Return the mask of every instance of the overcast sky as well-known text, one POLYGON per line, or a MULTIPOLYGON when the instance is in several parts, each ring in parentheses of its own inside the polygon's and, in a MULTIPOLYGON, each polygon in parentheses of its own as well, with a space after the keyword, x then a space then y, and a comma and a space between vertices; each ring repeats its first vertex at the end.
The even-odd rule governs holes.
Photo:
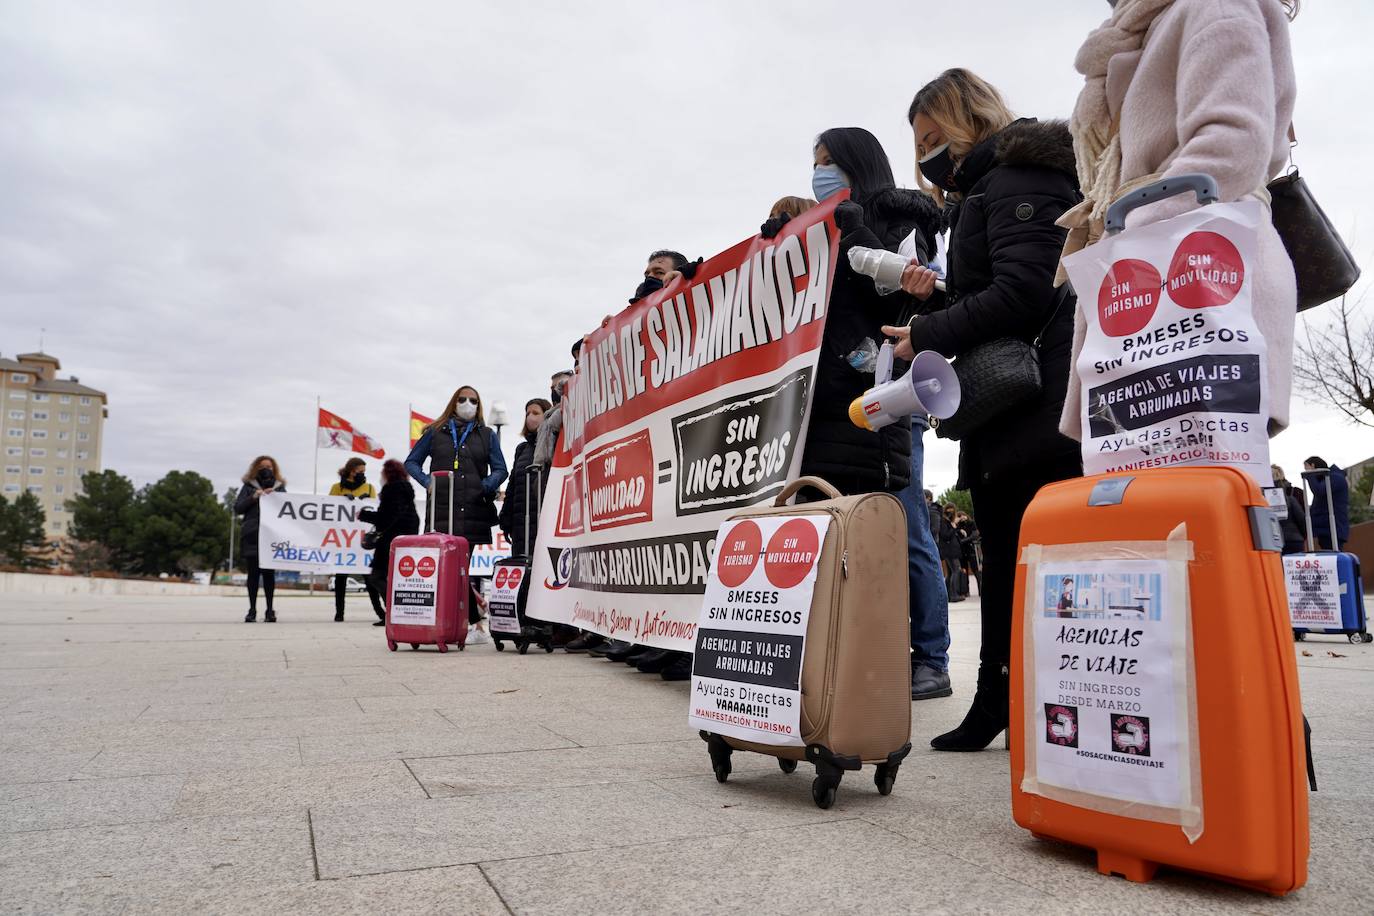
MULTIPOLYGON (((569 364, 568 345, 631 294, 649 251, 660 246, 708 256, 753 233, 777 196, 809 193, 813 136, 831 126, 863 125, 883 140, 900 183, 914 185, 911 134, 903 119, 914 90, 947 66, 968 66, 1000 86, 1019 115, 1066 117, 1081 83, 1071 63, 1083 35, 1109 12, 1105 1, 914 3, 344 3, 76 3, 0 0, 0 354, 37 349, 40 328, 65 371, 110 394, 103 463, 145 483, 172 469, 194 469, 228 487, 260 451, 276 455, 293 489, 310 489, 316 398, 403 457, 408 402, 432 415, 460 383, 508 406, 517 425, 526 399, 546 395, 549 372, 569 364)), ((1308 2, 1293 28, 1299 86, 1298 160, 1319 198, 1367 268, 1374 262, 1374 233, 1360 216, 1374 204, 1369 107, 1374 75, 1367 47, 1374 11, 1367 0, 1308 2)), ((1294 399, 1292 428, 1274 442, 1274 456, 1293 473, 1313 450, 1342 465, 1374 454, 1374 436, 1318 405, 1294 399)), ((926 479, 937 491, 955 480, 956 446, 928 444, 926 479)), ((321 452, 321 488, 347 455, 321 452)))

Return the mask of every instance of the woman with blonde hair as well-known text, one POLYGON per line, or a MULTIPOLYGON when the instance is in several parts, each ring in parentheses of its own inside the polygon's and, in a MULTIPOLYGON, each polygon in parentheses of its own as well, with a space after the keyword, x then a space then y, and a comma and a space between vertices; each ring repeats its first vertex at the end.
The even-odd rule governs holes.
MULTIPOLYGON (((1088 36, 1076 55, 1075 67, 1085 78, 1070 124, 1085 200, 1061 221, 1072 230, 1066 254, 1098 240, 1108 205, 1127 192, 1156 180, 1189 173, 1205 173, 1217 180, 1221 201, 1258 200, 1268 204, 1267 182, 1283 169, 1288 158, 1296 87, 1288 24, 1298 10, 1298 0, 1118 0, 1109 18, 1088 36)), ((1266 341, 1269 432, 1274 435, 1288 424, 1297 293, 1292 262, 1270 220, 1258 226, 1259 251, 1252 279, 1254 318, 1266 341)), ((1133 211, 1127 218, 1127 229, 1168 219, 1198 206, 1191 196, 1177 196, 1133 211)), ((1081 439, 1081 386, 1072 375, 1060 427, 1067 435, 1081 439)), ((1085 317, 1076 319, 1072 356, 1075 364, 1088 330, 1085 317)))
POLYGON ((1077 444, 1058 433, 1058 422, 1067 384, 1073 308, 1064 304, 1052 284, 1066 232, 1054 222, 1078 201, 1072 141, 1065 123, 1015 119, 996 88, 967 70, 952 68, 919 90, 906 114, 914 132, 920 184, 949 205, 950 231, 945 294, 934 291, 935 272, 914 263, 903 274, 903 289, 927 304, 907 327, 886 327, 883 332, 900 338, 897 355, 910 360, 913 350, 932 349, 947 357, 959 357, 993 341, 1011 337, 1038 348, 1043 380, 1042 391, 1006 408, 961 439, 958 488, 970 490, 982 537, 984 563, 981 590, 982 641, 977 690, 961 726, 930 741, 936 750, 981 751, 1007 726, 1012 600, 1019 526, 1026 507, 1042 485, 1082 474, 1077 444))
MULTIPOLYGON (((485 425, 481 399, 475 387, 463 386, 456 390, 439 416, 428 426, 407 457, 404 469, 425 489, 431 488, 432 476, 424 470, 424 462, 428 459, 430 472, 439 470, 452 473, 431 491, 435 530, 467 538, 469 546, 493 543, 492 530, 498 519, 494 501, 500 485, 508 476, 507 466, 495 431, 485 425), (450 486, 452 490, 453 517, 449 518, 450 486)), ((470 623, 475 624, 479 621, 480 594, 474 589, 469 615, 470 623)))
POLYGON ((256 620, 257 593, 261 582, 266 601, 264 622, 277 622, 273 606, 275 580, 275 569, 261 567, 259 561, 258 536, 260 524, 260 498, 266 492, 285 492, 286 481, 281 476, 278 464, 272 456, 262 455, 255 458, 242 478, 242 485, 234 505, 235 513, 242 516, 240 554, 247 570, 247 587, 250 605, 244 620, 250 623, 256 620))

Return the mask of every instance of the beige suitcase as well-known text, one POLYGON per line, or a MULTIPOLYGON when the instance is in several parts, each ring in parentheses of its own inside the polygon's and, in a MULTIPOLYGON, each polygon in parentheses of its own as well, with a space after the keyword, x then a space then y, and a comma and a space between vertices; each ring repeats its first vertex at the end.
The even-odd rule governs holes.
POLYGON ((717 779, 723 783, 731 772, 730 757, 735 748, 775 756, 784 773, 793 773, 799 760, 809 760, 817 769, 811 792, 818 807, 830 809, 844 772, 876 763, 875 783, 882 796, 890 794, 899 766, 910 750, 911 719, 908 584, 908 536, 904 510, 898 498, 885 492, 843 497, 831 485, 816 477, 803 477, 789 483, 772 504, 733 513, 731 519, 827 513, 832 517, 821 548, 801 670, 801 727, 805 747, 758 744, 702 731, 717 779), (788 506, 783 503, 805 486, 825 493, 825 500, 788 506))

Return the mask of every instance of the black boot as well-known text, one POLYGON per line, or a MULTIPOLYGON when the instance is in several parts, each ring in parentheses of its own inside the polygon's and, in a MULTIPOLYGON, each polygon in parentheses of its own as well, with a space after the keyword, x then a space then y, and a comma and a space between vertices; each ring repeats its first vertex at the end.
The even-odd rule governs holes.
POLYGON ((273 609, 269 608, 265 611, 264 622, 271 623, 277 622, 277 619, 273 609))
POLYGON ((257 615, 255 608, 250 608, 244 618, 244 622, 255 622, 257 615))
POLYGON ((940 751, 970 752, 983 750, 1008 726, 1009 680, 1008 670, 1004 665, 988 666, 980 666, 977 689, 970 709, 958 727, 931 740, 931 747, 940 751))
POLYGON ((344 612, 341 610, 337 610, 334 619, 335 622, 344 622, 344 612))

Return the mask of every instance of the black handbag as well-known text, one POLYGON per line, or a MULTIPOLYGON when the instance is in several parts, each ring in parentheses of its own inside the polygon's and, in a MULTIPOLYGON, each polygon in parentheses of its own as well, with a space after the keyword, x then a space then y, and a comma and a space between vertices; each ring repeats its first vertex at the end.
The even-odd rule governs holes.
POLYGON ((365 550, 375 550, 380 539, 379 533, 375 527, 364 532, 361 539, 361 547, 365 550))
POLYGON ((1031 344, 1017 337, 999 338, 976 346, 953 361, 952 366, 960 384, 960 407, 950 418, 931 423, 939 438, 962 440, 996 417, 1040 394, 1043 386, 1040 367, 1040 343, 1063 304, 1073 296, 1067 281, 1056 290, 1056 304, 1049 318, 1031 344))
POLYGON ((1341 297, 1357 282, 1361 272, 1351 253, 1312 194, 1296 167, 1267 185, 1271 199, 1271 219, 1294 266, 1297 288, 1297 311, 1303 311, 1341 297))

